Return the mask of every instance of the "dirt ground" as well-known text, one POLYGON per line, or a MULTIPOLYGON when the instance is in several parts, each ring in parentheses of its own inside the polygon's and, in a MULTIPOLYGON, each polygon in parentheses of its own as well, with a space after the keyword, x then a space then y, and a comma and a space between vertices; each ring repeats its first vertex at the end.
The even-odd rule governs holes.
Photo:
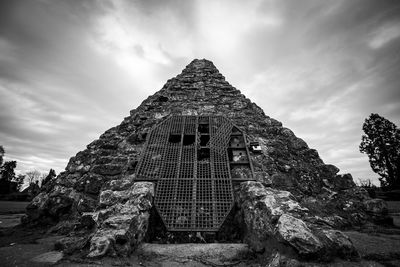
MULTIPOLYGON (((66 256, 60 252, 54 250, 54 243, 62 236, 51 235, 46 232, 50 229, 40 228, 23 228, 17 225, 21 216, 21 207, 25 207, 20 203, 0 203, 0 266, 25 266, 29 267, 42 266, 145 266, 153 267, 164 266, 188 266, 192 267, 213 266, 235 266, 239 267, 250 266, 263 266, 260 262, 261 255, 257 255, 247 248, 246 244, 182 244, 172 245, 144 244, 128 259, 106 258, 99 260, 84 260, 66 256)), ((345 232, 351 239, 361 256, 361 260, 356 262, 338 261, 333 263, 313 265, 315 263, 304 264, 304 266, 333 266, 337 267, 346 266, 400 266, 400 228, 382 228, 367 232, 361 232, 351 231, 345 232)), ((390 204, 389 208, 393 214, 400 215, 400 202, 390 204)))

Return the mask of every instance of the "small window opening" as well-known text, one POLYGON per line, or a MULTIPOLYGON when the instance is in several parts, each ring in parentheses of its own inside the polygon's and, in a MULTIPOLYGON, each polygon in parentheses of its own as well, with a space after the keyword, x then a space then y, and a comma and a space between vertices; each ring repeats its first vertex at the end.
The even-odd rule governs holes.
POLYGON ((181 139, 181 135, 171 134, 170 135, 168 141, 168 142, 173 143, 180 143, 181 139))
POLYGON ((207 117, 199 117, 199 119, 198 123, 201 124, 208 124, 209 122, 209 118, 207 117))
POLYGON ((202 148, 198 150, 198 161, 205 161, 210 159, 210 149, 208 148, 202 148))
POLYGON ((239 162, 246 161, 248 160, 246 155, 242 154, 244 153, 240 151, 232 151, 232 160, 235 162, 239 162))
POLYGON ((240 133, 240 131, 237 127, 233 127, 232 129, 232 133, 236 134, 239 133, 240 133))
POLYGON ((193 145, 195 142, 195 135, 184 135, 183 140, 183 146, 193 145))
POLYGON ((206 146, 210 139, 210 136, 208 135, 201 135, 200 138, 200 146, 206 146))
POLYGON ((244 142, 242 137, 238 137, 234 136, 236 137, 232 137, 230 141, 231 148, 232 147, 240 147, 244 146, 244 142))
POLYGON ((198 129, 199 132, 202 133, 209 133, 209 124, 199 124, 198 129))
POLYGON ((239 162, 248 161, 248 158, 245 152, 240 150, 232 150, 228 152, 228 157, 231 162, 239 162))

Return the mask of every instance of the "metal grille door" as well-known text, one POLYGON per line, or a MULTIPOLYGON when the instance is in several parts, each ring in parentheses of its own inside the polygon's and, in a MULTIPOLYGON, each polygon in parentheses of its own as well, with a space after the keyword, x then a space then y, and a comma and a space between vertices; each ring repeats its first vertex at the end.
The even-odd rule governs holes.
POLYGON ((157 181, 155 200, 155 205, 168 231, 217 231, 229 213, 233 205, 233 197, 232 182, 228 149, 231 136, 234 125, 224 117, 216 116, 172 116, 155 127, 149 134, 146 145, 137 169, 137 179, 153 181, 157 181))

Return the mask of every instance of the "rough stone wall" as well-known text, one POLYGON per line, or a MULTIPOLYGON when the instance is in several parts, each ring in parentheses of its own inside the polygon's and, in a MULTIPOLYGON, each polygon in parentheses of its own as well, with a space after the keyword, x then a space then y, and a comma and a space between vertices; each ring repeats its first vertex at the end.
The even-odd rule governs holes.
MULTIPOLYGON (((123 120, 121 124, 108 130, 70 160, 66 168, 57 178, 46 185, 41 194, 32 201, 28 208, 26 221, 61 221, 73 218, 80 218, 83 212, 94 212, 100 208, 99 196, 108 190, 111 184, 121 181, 134 181, 135 169, 144 146, 146 135, 152 127, 172 114, 191 115, 221 115, 227 117, 247 134, 249 141, 258 141, 263 149, 261 154, 251 154, 256 180, 265 186, 288 191, 305 207, 316 214, 329 215, 338 214, 338 222, 332 222, 336 227, 362 223, 368 219, 367 207, 362 203, 369 199, 366 193, 355 186, 350 175, 341 176, 337 175, 339 170, 335 166, 324 164, 315 149, 310 149, 303 140, 295 136, 292 131, 282 126, 280 122, 265 115, 261 108, 247 98, 238 90, 229 84, 209 60, 194 60, 177 76, 167 81, 161 90, 146 99, 123 120)), ((381 208, 375 217, 384 212, 381 208)))

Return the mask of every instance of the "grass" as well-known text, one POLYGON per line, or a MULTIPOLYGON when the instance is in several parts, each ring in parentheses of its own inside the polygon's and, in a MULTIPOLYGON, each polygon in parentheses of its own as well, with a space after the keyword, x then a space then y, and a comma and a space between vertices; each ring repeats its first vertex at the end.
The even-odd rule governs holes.
POLYGON ((400 201, 387 201, 387 202, 389 213, 400 213, 400 201))
POLYGON ((29 202, 23 202, 5 201, 0 201, 0 214, 8 214, 25 213, 25 209, 29 202))

